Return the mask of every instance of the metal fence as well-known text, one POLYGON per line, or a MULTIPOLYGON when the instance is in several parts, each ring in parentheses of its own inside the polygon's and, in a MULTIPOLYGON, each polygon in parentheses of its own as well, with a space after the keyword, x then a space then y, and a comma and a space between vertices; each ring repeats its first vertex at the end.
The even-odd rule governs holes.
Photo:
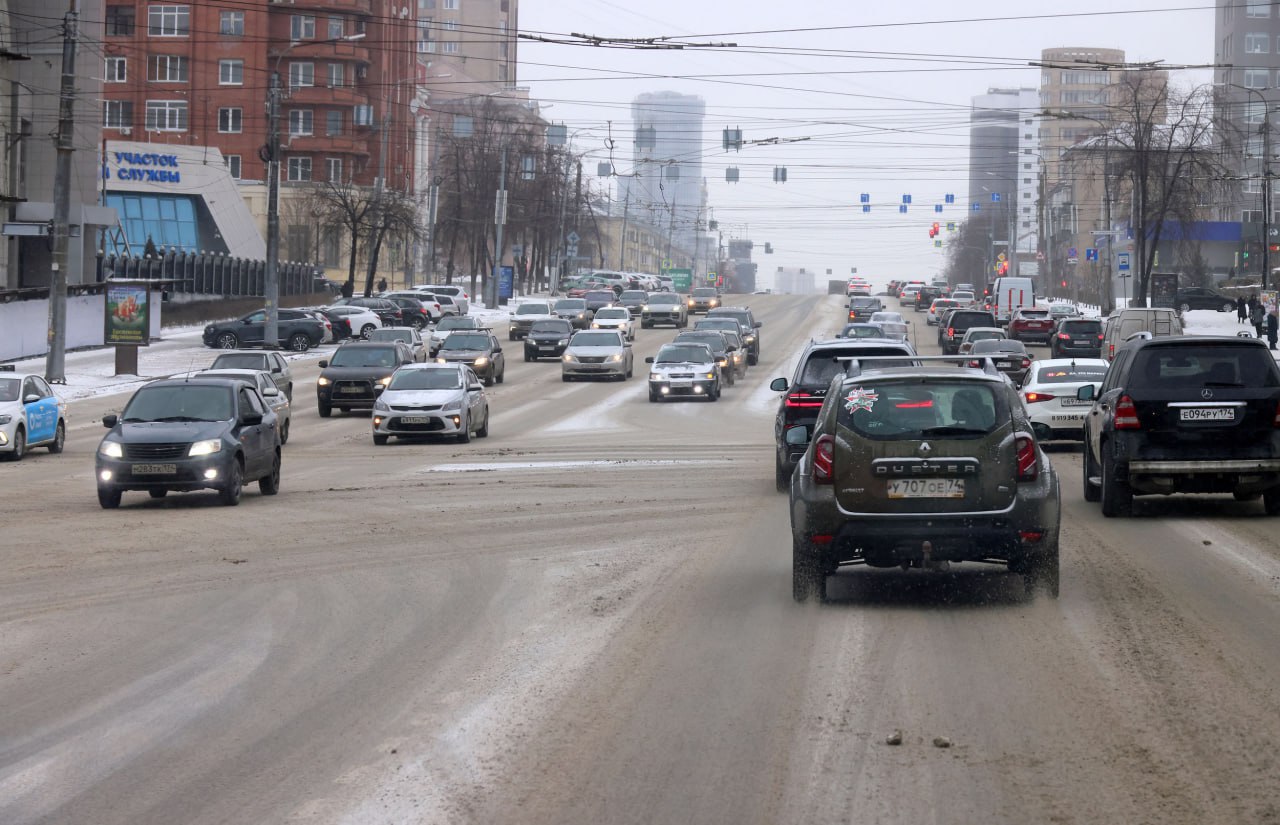
MULTIPOLYGON (((110 253, 99 254, 97 262, 97 280, 101 282, 110 278, 126 278, 165 281, 167 290, 176 293, 229 297, 258 297, 264 294, 265 261, 238 258, 216 253, 191 253, 174 250, 153 256, 127 256, 110 253)), ((326 283, 316 265, 294 262, 279 262, 280 296, 308 294, 325 289, 326 283)))

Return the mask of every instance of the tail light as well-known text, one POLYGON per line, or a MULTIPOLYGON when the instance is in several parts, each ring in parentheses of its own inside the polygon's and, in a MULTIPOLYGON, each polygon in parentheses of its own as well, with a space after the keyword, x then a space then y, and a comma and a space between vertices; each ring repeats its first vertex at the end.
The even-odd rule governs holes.
POLYGON ((818 408, 822 406, 824 399, 804 392, 794 392, 787 395, 784 403, 786 407, 793 408, 818 408))
MULTIPOLYGON (((1100 333, 1096 336, 1100 343, 1104 338, 1104 334, 1100 333)), ((1113 344, 1110 351, 1114 352, 1114 345, 1113 344)))
POLYGON ((832 435, 824 434, 817 439, 814 444, 813 463, 813 476, 816 484, 832 484, 834 480, 833 464, 834 456, 834 439, 832 435))
POLYGON ((1029 368, 1031 364, 1031 359, 1024 357, 1021 363, 1021 368, 1025 369, 1029 368))
POLYGON ((1052 400, 1056 398, 1056 395, 1033 391, 1024 393, 1024 398, 1027 403, 1037 403, 1052 400))
POLYGON ((1108 346, 1108 360, 1114 359, 1115 348, 1115 344, 1113 343, 1108 346))
POLYGON ((950 339, 955 337, 955 332, 954 328, 950 327, 947 330, 947 335, 950 339))
POLYGON ((1280 404, 1278 404, 1275 415, 1273 418, 1273 427, 1280 428, 1280 404))
POLYGON ((1120 397, 1115 407, 1114 425, 1115 429, 1140 429, 1141 425, 1134 402, 1129 396, 1125 395, 1120 397))
POLYGON ((1057 338, 1063 341, 1071 341, 1071 336, 1066 333, 1058 333, 1057 338))
POLYGON ((1018 481, 1034 481, 1038 478, 1039 468, 1035 442, 1031 436, 1023 434, 1016 437, 1016 444, 1018 481))

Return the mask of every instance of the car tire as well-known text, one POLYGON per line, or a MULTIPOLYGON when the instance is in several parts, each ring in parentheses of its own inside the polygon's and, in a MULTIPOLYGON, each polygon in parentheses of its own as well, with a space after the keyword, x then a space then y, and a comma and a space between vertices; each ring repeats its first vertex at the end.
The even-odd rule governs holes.
POLYGON ((272 468, 270 472, 259 480, 259 489, 261 494, 265 496, 273 496, 278 494, 280 486, 282 460, 278 451, 275 456, 272 468))
POLYGON ((660 398, 660 394, 650 390, 648 394, 649 402, 651 403, 655 403, 659 402, 660 398))
POLYGON ((325 404, 318 404, 318 413, 321 418, 329 418, 332 413, 332 406, 325 404))
POLYGON ((1130 486, 1118 481, 1119 469, 1119 462, 1112 454, 1114 450, 1110 442, 1103 448, 1100 498, 1103 517, 1125 517, 1132 514, 1133 495, 1130 486))
POLYGON ((1274 487, 1263 492, 1264 511, 1269 516, 1280 515, 1280 487, 1274 487))
POLYGON ((816 597, 820 603, 826 601, 826 575, 815 550, 809 543, 797 538, 793 537, 793 600, 799 603, 807 602, 810 597, 816 597))
POLYGON ((1083 467, 1082 476, 1083 480, 1082 493, 1085 502, 1097 503, 1100 499, 1100 487, 1090 481, 1091 476, 1099 475, 1098 467, 1093 459, 1089 443, 1086 438, 1084 446, 1083 467))
POLYGON ((286 387, 284 391, 286 396, 288 400, 292 403, 293 399, 293 385, 291 381, 286 387))
POLYGON ((104 509, 115 509, 119 507, 122 499, 122 490, 113 486, 104 486, 100 485, 97 489, 97 493, 100 506, 104 509))
POLYGON ((24 428, 20 425, 15 430, 13 442, 13 448, 7 455, 7 460, 16 462, 21 460, 25 456, 26 448, 26 437, 24 428))
POLYGON ((642 321, 641 326, 642 329, 649 329, 653 327, 653 323, 642 321))
POLYGON ((229 350, 238 348, 239 344, 238 338, 234 333, 228 332, 221 332, 215 338, 216 348, 229 350))
POLYGON ((486 407, 483 424, 476 432, 476 437, 481 438, 487 438, 489 435, 489 419, 490 415, 488 410, 486 407))
POLYGON ((374 433, 372 436, 373 445, 378 446, 383 446, 387 444, 389 440, 389 435, 374 433))
POLYGON ((309 337, 303 333, 296 333, 289 337, 287 345, 289 350, 296 352, 305 352, 311 348, 311 342, 309 337))
POLYGON ((721 395, 721 388, 719 384, 714 387, 712 392, 708 394, 708 400, 713 403, 718 401, 721 395))
POLYGON ((758 354, 748 354, 748 364, 752 366, 757 365, 759 361, 759 357, 758 354))
POLYGON ((503 367, 499 372, 496 380, 498 384, 504 383, 505 379, 505 363, 503 367))
POLYGON ((458 443, 466 444, 471 442, 471 424, 469 416, 456 436, 456 438, 458 443))
POLYGON ((162 499, 166 497, 169 491, 165 488, 154 488, 148 490, 149 497, 153 499, 162 499))
POLYGON ((494 373, 491 371, 484 377, 484 385, 487 387, 491 387, 494 385, 495 381, 494 373))
POLYGON ((61 420, 59 420, 56 427, 54 440, 48 445, 48 451, 52 454, 58 454, 63 452, 65 445, 65 423, 61 420))
POLYGON ((775 484, 777 492, 788 492, 790 484, 791 473, 786 470, 784 465, 775 456, 775 484))
POLYGON ((571 376, 562 373, 562 381, 566 383, 570 382, 571 380, 571 376))
POLYGON ((532 356, 526 351, 524 354, 524 360, 526 363, 530 362, 534 360, 532 356))
POLYGON ((231 463, 230 473, 226 483, 218 491, 221 502, 227 506, 237 506, 240 502, 243 486, 243 469, 238 459, 231 463))
POLYGON ((284 422, 280 429, 280 443, 282 446, 288 442, 290 431, 291 419, 284 422))

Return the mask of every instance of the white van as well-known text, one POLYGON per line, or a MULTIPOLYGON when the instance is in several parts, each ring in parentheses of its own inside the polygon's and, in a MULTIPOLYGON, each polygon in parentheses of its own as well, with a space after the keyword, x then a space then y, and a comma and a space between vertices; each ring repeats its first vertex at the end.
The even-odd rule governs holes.
POLYGON ((1007 276, 994 279, 992 287, 992 311, 997 323, 1003 326, 1007 325, 1013 313, 1018 309, 1035 307, 1036 297, 1032 279, 1028 277, 1015 277, 1007 276))

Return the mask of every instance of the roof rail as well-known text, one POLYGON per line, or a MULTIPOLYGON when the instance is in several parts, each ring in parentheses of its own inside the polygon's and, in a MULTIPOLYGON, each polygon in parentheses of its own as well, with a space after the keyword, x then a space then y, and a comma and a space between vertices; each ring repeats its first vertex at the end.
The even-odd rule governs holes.
POLYGON ((839 356, 835 360, 839 362, 846 362, 846 376, 853 377, 858 375, 865 369, 870 370, 875 368, 875 362, 891 361, 900 363, 905 360, 913 362, 913 366, 925 366, 927 362, 937 362, 950 363, 962 368, 979 369, 968 365, 971 361, 982 361, 980 369, 987 375, 1001 375, 995 364, 995 357, 990 355, 975 354, 955 355, 904 355, 874 356, 839 356))

